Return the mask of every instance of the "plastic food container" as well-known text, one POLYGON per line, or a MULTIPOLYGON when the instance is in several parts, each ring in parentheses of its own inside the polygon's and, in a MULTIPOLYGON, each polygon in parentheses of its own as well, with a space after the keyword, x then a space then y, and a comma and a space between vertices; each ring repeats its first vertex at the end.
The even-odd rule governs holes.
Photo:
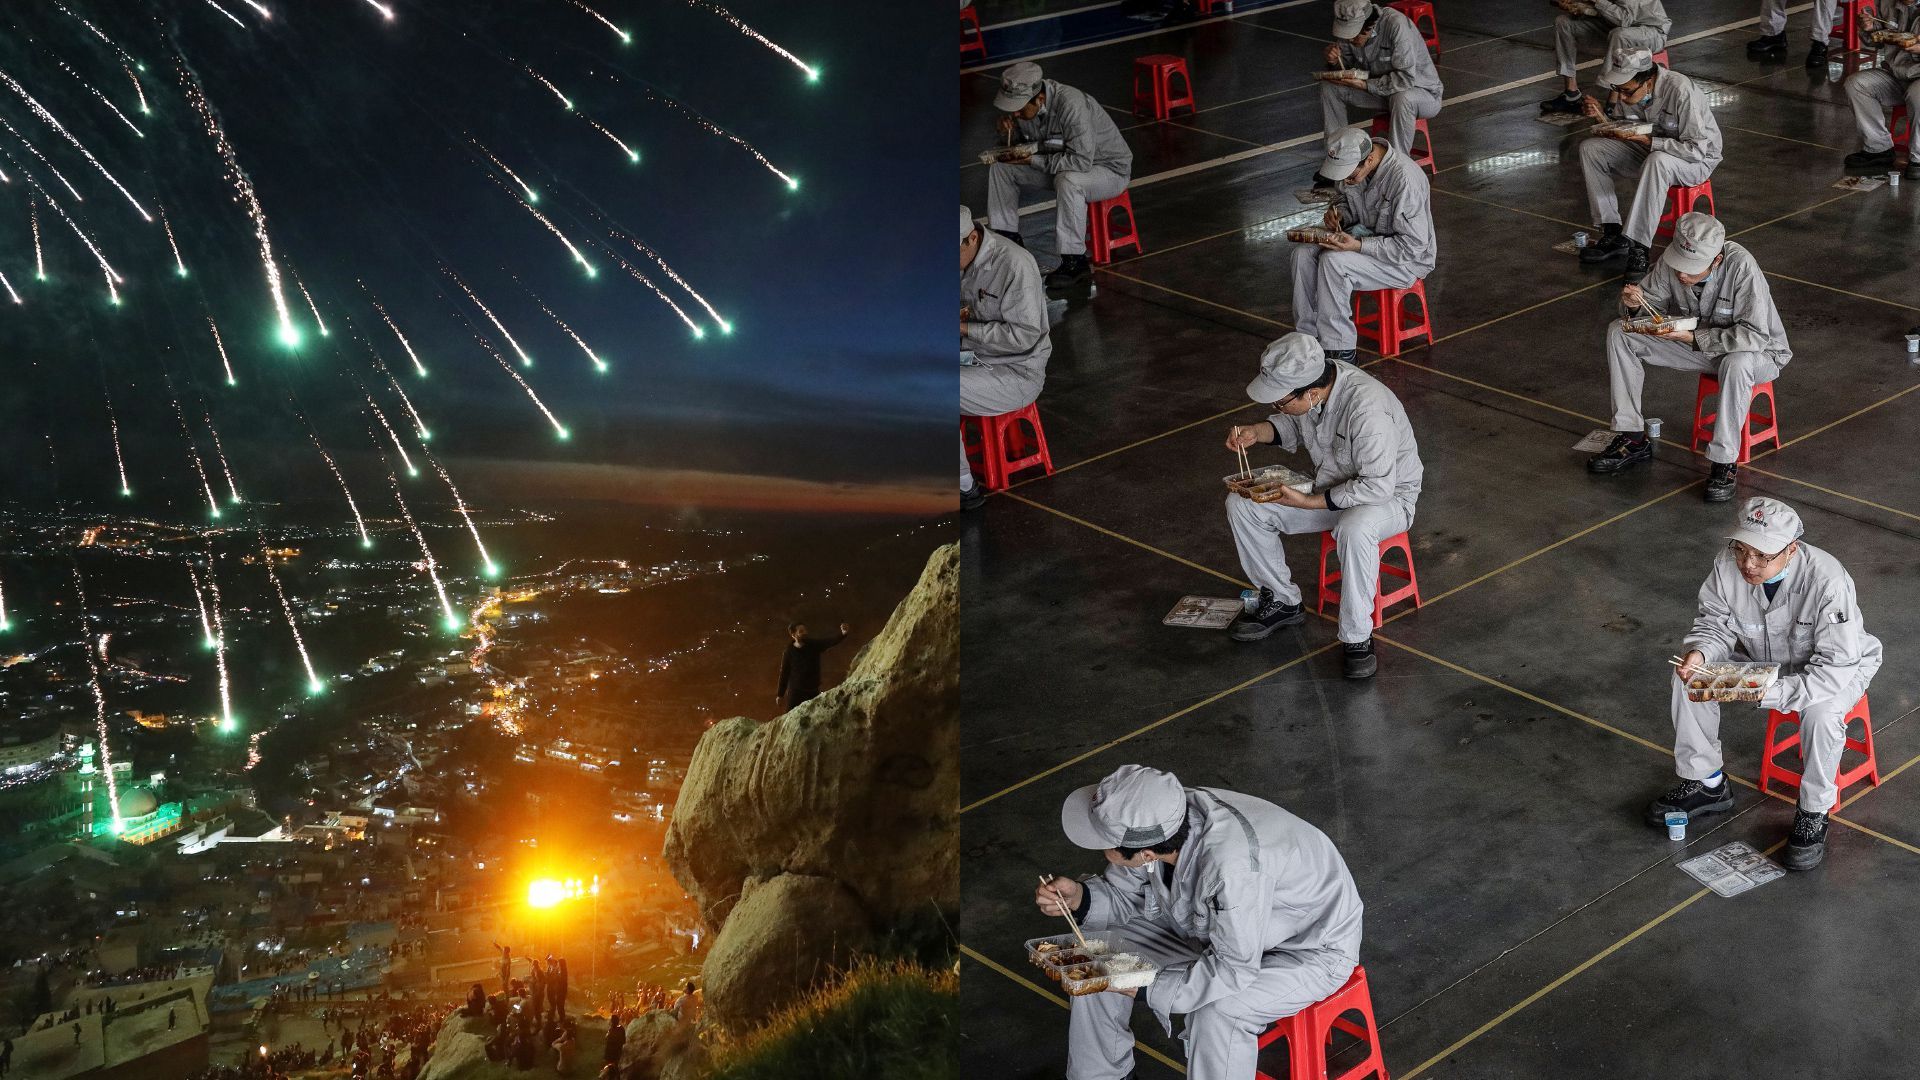
POLYGON ((1697 316, 1659 316, 1643 315, 1628 318, 1623 321, 1622 329, 1626 332, 1653 335, 1674 331, 1692 331, 1698 326, 1699 320, 1697 316))
POLYGON ((1006 147, 997 147, 982 151, 979 155, 979 159, 982 164, 991 164, 1011 160, 1016 157, 1026 157, 1038 152, 1038 144, 1033 142, 1025 142, 1006 147))
POLYGON ((1723 662, 1703 665, 1687 680, 1687 695, 1689 700, 1697 702, 1759 702, 1767 690, 1779 677, 1778 663, 1745 663, 1723 662))
POLYGON ((1151 984, 1158 973, 1158 966, 1134 954, 1116 953, 1106 959, 1066 966, 1061 969, 1059 982, 1068 995, 1078 996, 1109 990, 1138 989, 1151 984))
POLYGON ((1335 236, 1338 232, 1319 226, 1311 226, 1287 230, 1288 240, 1298 243, 1316 243, 1330 239, 1335 236))
POLYGON ((1051 963, 1054 957, 1080 953, 1089 961, 1118 951, 1117 937, 1110 932, 1095 931, 1085 933, 1086 942, 1085 946, 1071 933, 1033 939, 1024 942, 1031 963, 1044 969, 1051 965, 1055 969, 1048 973, 1058 979, 1058 966, 1051 963))
POLYGON ((1612 135, 1652 135, 1655 125, 1649 122, 1619 121, 1597 123, 1593 129, 1594 133, 1612 135))
POLYGON ((1301 493, 1309 493, 1312 489, 1313 479, 1284 466, 1265 466, 1250 473, 1239 473, 1222 478, 1229 490, 1258 502, 1272 502, 1280 499, 1279 488, 1290 487, 1301 493))

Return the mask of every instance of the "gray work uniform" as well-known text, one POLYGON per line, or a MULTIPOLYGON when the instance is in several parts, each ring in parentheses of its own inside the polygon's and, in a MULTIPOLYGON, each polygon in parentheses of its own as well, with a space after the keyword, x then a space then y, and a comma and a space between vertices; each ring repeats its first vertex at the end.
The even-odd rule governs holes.
MULTIPOLYGON (((1894 147, 1886 111, 1902 104, 1907 105, 1909 118, 1920 118, 1920 55, 1909 53, 1899 46, 1890 44, 1880 47, 1877 67, 1860 70, 1846 79, 1845 88, 1854 113, 1863 149, 1871 154, 1884 152, 1894 147)), ((1905 4, 1893 8, 1887 18, 1893 29, 1909 32, 1920 32, 1920 4, 1905 4)))
MULTIPOLYGON (((1826 44, 1836 20, 1837 0, 1813 0, 1810 33, 1812 42, 1826 44)), ((1771 36, 1784 32, 1787 18, 1787 0, 1761 0, 1761 30, 1764 35, 1771 36)))
POLYGON ((1724 244, 1722 260, 1706 281, 1689 287, 1664 262, 1657 262, 1640 286, 1646 299, 1664 315, 1699 317, 1692 345, 1624 331, 1619 319, 1609 326, 1607 345, 1615 432, 1640 432, 1645 428, 1641 402, 1646 365, 1715 374, 1720 384, 1717 417, 1706 457, 1721 464, 1737 461, 1741 430, 1746 426, 1753 386, 1775 379, 1793 355, 1766 279, 1753 256, 1740 243, 1728 241, 1724 244))
POLYGON ((1410 528, 1424 472, 1415 437, 1402 404, 1386 385, 1349 363, 1338 360, 1334 384, 1327 401, 1301 417, 1278 412, 1269 417, 1279 446, 1290 452, 1304 446, 1315 466, 1313 491, 1326 494, 1331 509, 1302 509, 1275 503, 1260 503, 1230 492, 1226 499, 1226 511, 1243 570, 1254 585, 1269 589, 1285 604, 1300 604, 1303 593, 1290 577, 1281 536, 1332 531, 1342 574, 1338 635, 1343 642, 1355 643, 1369 640, 1379 573, 1379 542, 1410 528))
POLYGON ((1017 233, 1019 201, 1023 190, 1050 191, 1056 199, 1056 232, 1059 255, 1085 254, 1088 202, 1113 198, 1126 189, 1130 176, 1133 154, 1107 111, 1088 94, 1053 80, 1042 81, 1045 105, 1032 120, 1016 120, 1019 141, 1045 144, 1059 139, 1061 150, 1037 153, 1025 163, 994 163, 989 166, 988 222, 993 229, 1017 233))
POLYGON ((1616 50, 1647 49, 1651 54, 1663 51, 1672 25, 1661 0, 1591 0, 1597 14, 1591 16, 1561 15, 1555 20, 1555 49, 1559 75, 1570 79, 1576 76, 1579 50, 1583 46, 1606 54, 1616 50))
POLYGON ((1403 154, 1409 151, 1417 119, 1430 119, 1439 113, 1445 91, 1421 33, 1411 20, 1397 9, 1378 7, 1379 17, 1366 44, 1358 49, 1348 43, 1339 43, 1344 67, 1363 70, 1368 74, 1364 91, 1324 81, 1320 87, 1324 134, 1329 143, 1338 132, 1349 125, 1348 109, 1351 105, 1367 109, 1370 115, 1387 111, 1390 119, 1389 137, 1392 145, 1403 154))
POLYGON ((1662 68, 1646 98, 1639 105, 1609 104, 1607 113, 1615 119, 1653 122, 1652 148, 1603 136, 1588 137, 1579 144, 1582 169, 1594 222, 1601 224, 1622 222, 1614 181, 1616 177, 1639 178, 1624 234, 1642 246, 1650 246, 1672 186, 1694 186, 1708 180, 1723 155, 1722 135, 1703 92, 1686 76, 1662 68))
POLYGON ((1187 788, 1189 838, 1171 869, 1156 861, 1139 868, 1112 867, 1087 883, 1086 930, 1117 929, 1129 949, 1163 966, 1156 979, 1135 998, 1106 991, 1072 998, 1067 1080, 1119 1080, 1132 1070, 1134 1041, 1128 1020, 1135 1001, 1144 1002, 1171 1035, 1171 1014, 1186 1014, 1183 1037, 1191 1080, 1249 1080, 1254 1075, 1258 1035, 1276 1019, 1293 1015, 1334 992, 1350 977, 1358 961, 1364 908, 1348 869, 1332 842, 1317 828, 1267 801, 1219 789, 1187 788))
MULTIPOLYGON (((1867 690, 1882 661, 1881 642, 1865 631, 1852 578, 1833 556, 1802 541, 1772 601, 1767 600, 1764 587, 1745 583, 1729 547, 1723 548, 1700 591, 1698 613, 1682 649, 1699 651, 1707 661, 1744 660, 1781 663, 1781 675, 1757 707, 1800 713, 1804 770, 1798 797, 1799 808, 1811 812, 1829 812, 1837 798, 1835 779, 1844 744, 1844 717, 1867 690)), ((1723 762, 1719 736, 1720 704, 1688 701, 1685 684, 1675 677, 1672 696, 1677 772, 1684 779, 1704 779, 1721 770, 1723 762)))
MULTIPOLYGON (((1409 287, 1432 270, 1438 257, 1429 183, 1425 172, 1397 149, 1389 149, 1375 170, 1360 185, 1341 184, 1340 218, 1344 229, 1364 228, 1359 252, 1334 251, 1309 243, 1296 244, 1292 256, 1294 323, 1299 330, 1317 338, 1326 350, 1353 350, 1358 340, 1352 314, 1352 295, 1356 291, 1409 287)), ((1375 137, 1374 145, 1384 145, 1386 141, 1375 137)))
MULTIPOLYGON (((980 248, 960 279, 961 303, 970 309, 966 332, 961 338, 960 414, 986 417, 1014 411, 1034 402, 1041 392, 1051 348, 1044 283, 1033 254, 989 230, 981 230, 980 248)), ((963 441, 960 456, 960 480, 962 491, 973 486, 963 441)))

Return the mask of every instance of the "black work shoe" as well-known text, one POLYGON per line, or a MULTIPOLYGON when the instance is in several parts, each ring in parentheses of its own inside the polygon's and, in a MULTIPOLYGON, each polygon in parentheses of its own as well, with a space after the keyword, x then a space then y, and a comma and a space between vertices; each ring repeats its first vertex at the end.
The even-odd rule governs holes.
POLYGON ((1824 67, 1828 60, 1828 48, 1824 42, 1816 42, 1811 45, 1805 61, 1805 66, 1810 69, 1824 67))
POLYGON ((1568 91, 1540 103, 1540 112, 1547 114, 1557 113, 1570 114, 1580 114, 1583 110, 1583 96, 1577 91, 1568 91))
POLYGON ((1709 503, 1721 503, 1729 501, 1734 495, 1737 481, 1738 465, 1731 463, 1713 463, 1704 494, 1705 501, 1709 503))
POLYGON ((1046 276, 1044 284, 1047 289, 1054 290, 1068 288, 1091 282, 1092 268, 1089 256, 1082 255, 1062 255, 1060 265, 1046 276))
POLYGON ((1646 276, 1650 269, 1650 248, 1645 245, 1629 240, 1630 248, 1624 274, 1629 281, 1636 281, 1646 276))
POLYGON ((1355 680, 1371 678, 1377 670, 1377 659, 1371 638, 1361 643, 1343 643, 1343 673, 1345 678, 1355 680))
POLYGON ((1790 833, 1783 863, 1788 870, 1801 871, 1810 869, 1818 865, 1823 859, 1828 823, 1826 814, 1797 809, 1790 833))
POLYGON ((1323 350, 1325 360, 1329 362, 1344 361, 1352 364, 1356 359, 1356 350, 1352 349, 1342 350, 1323 350))
POLYGON ((1602 263, 1620 255, 1630 253, 1633 243, 1619 232, 1603 232, 1602 236, 1581 250, 1579 257, 1581 263, 1591 265, 1602 263))
POLYGON ((1651 802, 1647 811, 1648 823, 1656 827, 1665 827, 1665 814, 1672 812, 1685 812, 1691 821, 1707 814, 1729 810, 1733 804, 1731 783, 1723 776, 1720 784, 1714 788, 1707 788, 1700 780, 1684 780, 1651 802))
POLYGON ((983 506, 987 496, 977 483, 973 487, 963 488, 960 493, 960 510, 965 511, 974 511, 983 506))
POLYGON ((1777 34, 1762 36, 1749 42, 1745 48, 1750 59, 1776 58, 1784 56, 1787 42, 1786 33, 1783 31, 1777 34))
POLYGON ((1260 595, 1260 603, 1253 612, 1242 614, 1232 627, 1231 634, 1234 640, 1248 642, 1262 640, 1280 627, 1299 624, 1305 620, 1304 606, 1300 604, 1286 604, 1277 599, 1271 591, 1263 588, 1260 595))
POLYGON ((1001 230, 995 229, 994 232, 1018 246, 1025 248, 1024 237, 1017 231, 1001 230))
POLYGON ((1904 177, 1909 180, 1920 180, 1920 158, 1916 158, 1910 157, 1908 165, 1904 168, 1904 177))
POLYGON ((1650 461, 1652 457, 1651 441, 1642 433, 1616 433, 1613 439, 1602 452, 1589 458, 1587 462, 1587 470, 1592 474, 1608 475, 1624 471, 1634 465, 1650 461))
POLYGON ((1842 161, 1846 170, 1866 173, 1883 172, 1895 167, 1898 152, 1890 146, 1886 151, 1872 152, 1863 150, 1848 154, 1842 161))

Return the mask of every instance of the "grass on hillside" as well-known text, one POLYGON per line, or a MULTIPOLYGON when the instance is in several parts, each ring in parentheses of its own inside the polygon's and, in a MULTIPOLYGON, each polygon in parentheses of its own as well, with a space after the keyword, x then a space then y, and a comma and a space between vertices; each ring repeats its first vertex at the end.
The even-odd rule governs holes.
POLYGON ((959 979, 954 968, 932 969, 909 962, 868 962, 782 1011, 756 1032, 716 1051, 716 1068, 709 1080, 804 1080, 834 1077, 885 1077, 889 1080, 954 1080, 959 979))

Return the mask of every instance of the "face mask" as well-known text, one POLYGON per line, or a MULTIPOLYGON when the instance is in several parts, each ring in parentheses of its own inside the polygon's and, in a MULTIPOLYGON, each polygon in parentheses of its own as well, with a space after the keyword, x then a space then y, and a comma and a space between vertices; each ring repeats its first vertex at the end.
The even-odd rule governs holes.
POLYGON ((1784 580, 1788 573, 1787 569, 1783 568, 1778 574, 1766 580, 1765 584, 1776 584, 1784 580))

